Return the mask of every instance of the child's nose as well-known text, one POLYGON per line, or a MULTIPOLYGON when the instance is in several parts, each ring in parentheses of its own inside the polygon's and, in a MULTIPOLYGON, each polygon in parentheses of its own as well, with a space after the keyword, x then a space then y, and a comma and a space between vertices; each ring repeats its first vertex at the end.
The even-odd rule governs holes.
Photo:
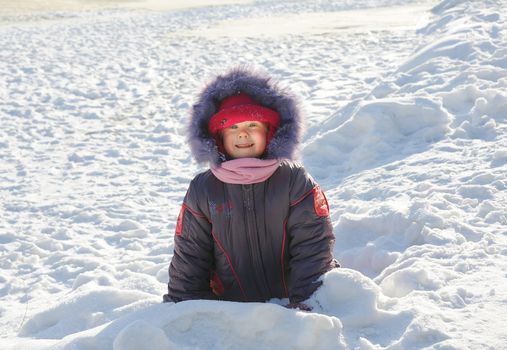
POLYGON ((248 133, 246 129, 240 129, 238 133, 238 137, 241 138, 246 138, 248 137, 248 133))

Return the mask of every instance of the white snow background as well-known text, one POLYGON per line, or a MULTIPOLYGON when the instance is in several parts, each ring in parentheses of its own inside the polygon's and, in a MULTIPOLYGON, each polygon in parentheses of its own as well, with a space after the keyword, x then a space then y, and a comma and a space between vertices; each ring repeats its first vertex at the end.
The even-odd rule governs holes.
POLYGON ((103 350, 230 349, 507 349, 507 92, 507 2, 494 0, 413 2, 390 0, 329 1, 263 1, 160 11, 119 8, 0 15, 0 349, 103 350), (308 302, 314 309, 310 313, 283 308, 284 299, 267 303, 241 303, 202 301, 161 304, 161 296, 165 292, 176 217, 190 179, 203 168, 194 164, 184 135, 189 109, 199 90, 209 78, 239 63, 249 63, 266 70, 302 97, 307 116, 307 131, 302 152, 303 163, 325 190, 330 204, 336 240, 335 254, 343 266, 323 276, 323 285, 308 302))

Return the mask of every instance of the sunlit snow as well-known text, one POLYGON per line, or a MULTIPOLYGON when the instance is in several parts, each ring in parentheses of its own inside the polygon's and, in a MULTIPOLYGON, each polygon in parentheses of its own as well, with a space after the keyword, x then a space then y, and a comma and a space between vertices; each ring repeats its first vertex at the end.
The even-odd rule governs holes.
POLYGON ((507 41, 506 2, 498 0, 470 1, 447 0, 429 1, 373 0, 345 1, 224 1, 220 2, 102 1, 83 2, 63 0, 42 6, 38 1, 0 2, 0 107, 0 349, 158 350, 175 349, 503 349, 507 347, 507 41), (334 253, 343 266, 322 276, 323 285, 307 302, 313 309, 312 313, 283 308, 284 299, 261 304, 202 301, 162 304, 172 255, 175 220, 189 181, 204 168, 193 162, 185 136, 189 110, 200 88, 210 77, 245 62, 265 70, 302 97, 307 129, 300 155, 306 167, 327 194, 336 240, 334 253))

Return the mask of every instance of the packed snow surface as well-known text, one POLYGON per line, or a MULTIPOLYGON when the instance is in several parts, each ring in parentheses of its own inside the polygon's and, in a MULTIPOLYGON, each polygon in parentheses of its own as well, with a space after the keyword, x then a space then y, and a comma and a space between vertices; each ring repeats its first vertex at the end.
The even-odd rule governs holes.
POLYGON ((446 0, 429 2, 385 0, 333 1, 276 1, 265 0, 213 6, 151 10, 104 6, 78 12, 74 7, 41 12, 3 13, 0 17, 0 343, 2 349, 154 350, 179 349, 503 349, 507 348, 507 116, 507 4, 503 1, 446 0), (304 164, 325 191, 329 200, 336 239, 334 253, 343 266, 322 276, 323 285, 307 302, 313 309, 312 313, 283 308, 287 300, 253 303, 202 301, 161 304, 161 297, 166 288, 176 217, 190 179, 204 169, 193 162, 184 133, 190 107, 206 80, 232 66, 251 63, 278 78, 302 97, 307 117, 307 131, 301 154, 304 164))

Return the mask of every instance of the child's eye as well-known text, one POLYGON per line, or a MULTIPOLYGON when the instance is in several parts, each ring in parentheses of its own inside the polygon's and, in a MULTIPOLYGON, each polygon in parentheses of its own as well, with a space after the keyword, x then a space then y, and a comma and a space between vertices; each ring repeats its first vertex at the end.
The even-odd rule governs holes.
POLYGON ((233 125, 229 127, 232 129, 236 129, 239 127, 237 125, 233 125))
POLYGON ((250 122, 249 127, 256 127, 259 125, 256 123, 251 123, 250 122))

